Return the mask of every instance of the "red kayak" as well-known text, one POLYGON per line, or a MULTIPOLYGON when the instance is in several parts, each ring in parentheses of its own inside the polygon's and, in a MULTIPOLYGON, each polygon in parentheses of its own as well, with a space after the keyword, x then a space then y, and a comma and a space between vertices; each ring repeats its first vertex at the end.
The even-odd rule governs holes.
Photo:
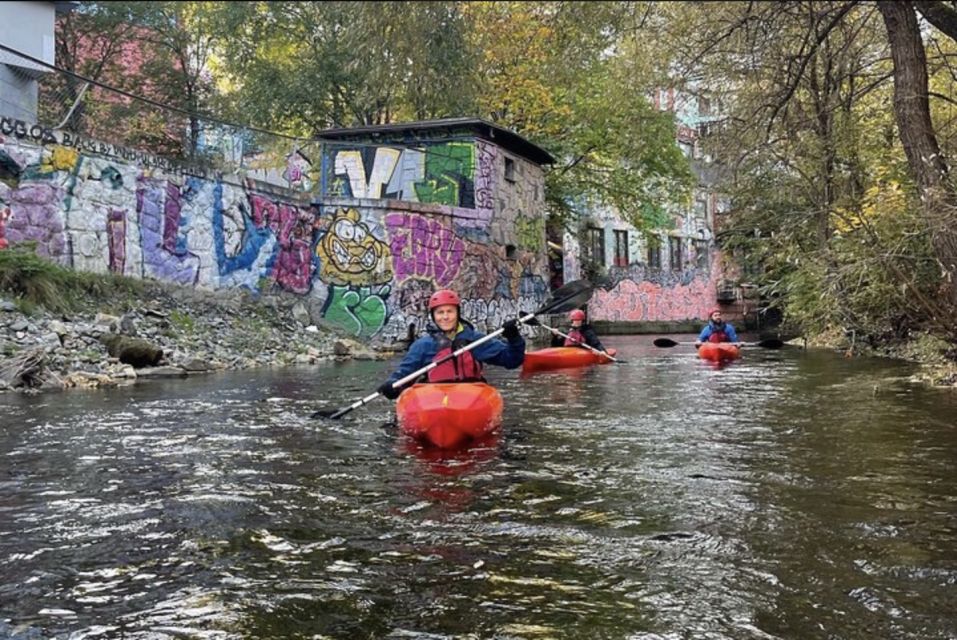
POLYGON ((479 439, 500 428, 502 420, 503 400, 499 392, 492 386, 482 383, 432 383, 414 385, 402 392, 397 401, 396 408, 400 430, 415 438, 426 441, 440 448, 455 448, 471 440, 479 439))
MULTIPOLYGON (((523 373, 586 366, 594 364, 607 364, 613 361, 590 350, 578 347, 553 347, 525 353, 523 365, 523 373)), ((614 349, 608 349, 606 353, 613 356, 618 352, 614 349)))
POLYGON ((736 359, 740 357, 740 347, 729 343, 718 343, 704 342, 698 349, 698 355, 703 359, 715 362, 724 362, 736 359))

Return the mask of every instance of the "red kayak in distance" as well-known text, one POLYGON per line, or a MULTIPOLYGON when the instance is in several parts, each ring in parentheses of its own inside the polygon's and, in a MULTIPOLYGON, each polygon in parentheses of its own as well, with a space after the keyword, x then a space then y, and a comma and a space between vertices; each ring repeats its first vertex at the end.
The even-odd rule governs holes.
POLYGON ((726 362, 740 358, 740 347, 730 343, 718 343, 704 342, 698 349, 698 354, 700 358, 713 362, 726 362))
POLYGON ((398 423, 402 432, 414 438, 444 449, 456 448, 474 440, 478 440, 498 429, 502 422, 503 398, 496 388, 484 383, 427 383, 416 384, 402 392, 396 403, 398 423))
MULTIPOLYGON (((578 347, 555 347, 527 352, 524 357, 523 368, 524 373, 586 366, 594 364, 607 364, 613 361, 590 350, 578 347)), ((617 352, 614 348, 606 351, 613 358, 617 352)))

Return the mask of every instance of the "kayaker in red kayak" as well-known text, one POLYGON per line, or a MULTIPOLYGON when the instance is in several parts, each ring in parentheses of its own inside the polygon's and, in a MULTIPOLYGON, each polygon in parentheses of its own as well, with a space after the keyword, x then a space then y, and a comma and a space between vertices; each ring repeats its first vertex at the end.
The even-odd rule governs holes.
POLYGON ((702 330, 695 342, 696 348, 705 342, 718 343, 726 342, 738 343, 739 339, 733 326, 722 319, 722 315, 720 309, 713 309, 709 314, 709 322, 702 330))
POLYGON ((552 347, 560 347, 564 346, 569 347, 580 347, 584 344, 605 353, 605 349, 591 325, 585 322, 586 316, 584 310, 576 309, 569 313, 570 329, 566 332, 567 338, 553 333, 551 344, 552 347))
MULTIPOLYGON (((396 399, 403 389, 391 387, 394 382, 466 345, 476 341, 485 336, 461 317, 461 300, 456 292, 445 289, 434 292, 429 301, 429 310, 432 323, 427 328, 428 334, 413 343, 397 369, 377 390, 388 399, 396 399)), ((451 382, 484 381, 482 374, 482 363, 497 365, 512 369, 520 367, 524 359, 525 343, 515 319, 510 319, 503 324, 505 342, 498 340, 491 340, 437 366, 428 373, 428 382, 451 382)))

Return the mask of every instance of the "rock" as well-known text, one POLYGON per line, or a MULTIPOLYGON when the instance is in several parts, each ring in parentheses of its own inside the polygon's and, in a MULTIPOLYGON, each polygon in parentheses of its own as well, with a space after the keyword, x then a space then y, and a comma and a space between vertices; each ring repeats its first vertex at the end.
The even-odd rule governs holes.
POLYGON ((29 323, 25 320, 22 319, 17 321, 10 325, 10 330, 16 332, 23 332, 27 331, 29 327, 29 323))
POLYGON ((204 372, 209 370, 209 366, 206 361, 199 358, 193 358, 181 365, 187 372, 204 372))
POLYGON ((63 379, 63 386, 68 388, 72 387, 87 388, 95 388, 105 386, 112 386, 117 383, 108 375, 82 371, 73 371, 63 379))
POLYGON ((120 362, 129 364, 136 368, 154 366, 158 365, 163 356, 163 350, 145 340, 114 334, 105 334, 100 340, 106 345, 110 355, 119 358, 120 362))
POLYGON ((97 313, 94 319, 94 324, 100 327, 105 327, 107 331, 113 332, 117 330, 119 326, 119 319, 115 316, 101 313, 97 313))
POLYGON ((71 333, 64 323, 57 320, 53 320, 48 323, 48 327, 49 331, 56 333, 61 338, 71 333))
POLYGON ((186 377, 188 374, 186 370, 180 367, 172 366, 161 366, 157 367, 149 367, 137 369, 137 378, 158 378, 181 377, 186 377))
POLYGON ((339 356, 349 356, 352 350, 349 345, 343 340, 337 340, 333 345, 333 351, 334 355, 339 356))
POLYGON ((305 328, 305 331, 312 333, 319 333, 319 329, 316 325, 312 324, 314 325, 310 325, 305 328))
POLYGON ((0 303, 0 311, 7 312, 13 312, 17 311, 17 306, 12 302, 3 299, 0 303))
POLYGON ((126 335, 135 335, 136 333, 133 316, 130 314, 124 314, 120 320, 119 325, 120 332, 126 335))
POLYGON ((54 331, 41 335, 38 343, 49 350, 53 350, 62 346, 60 335, 54 331))
POLYGON ((295 320, 302 325, 309 325, 312 323, 310 313, 304 304, 298 301, 292 308, 292 314, 295 320))

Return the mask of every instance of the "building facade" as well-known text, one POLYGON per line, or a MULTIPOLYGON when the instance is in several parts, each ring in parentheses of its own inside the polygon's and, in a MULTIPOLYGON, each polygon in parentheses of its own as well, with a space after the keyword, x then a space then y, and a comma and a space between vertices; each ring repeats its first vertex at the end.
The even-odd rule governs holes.
POLYGON ((716 189, 709 158, 702 152, 700 142, 701 131, 712 119, 708 105, 698 98, 663 89, 653 97, 657 108, 674 112, 678 124, 676 142, 689 160, 697 179, 690 206, 670 209, 671 225, 643 233, 627 222, 616 211, 600 206, 590 207, 575 231, 565 233, 562 244, 564 278, 591 277, 598 286, 588 308, 590 318, 603 332, 686 331, 698 327, 709 311, 728 299, 724 282, 722 259, 715 242, 716 219, 728 205, 716 189))

